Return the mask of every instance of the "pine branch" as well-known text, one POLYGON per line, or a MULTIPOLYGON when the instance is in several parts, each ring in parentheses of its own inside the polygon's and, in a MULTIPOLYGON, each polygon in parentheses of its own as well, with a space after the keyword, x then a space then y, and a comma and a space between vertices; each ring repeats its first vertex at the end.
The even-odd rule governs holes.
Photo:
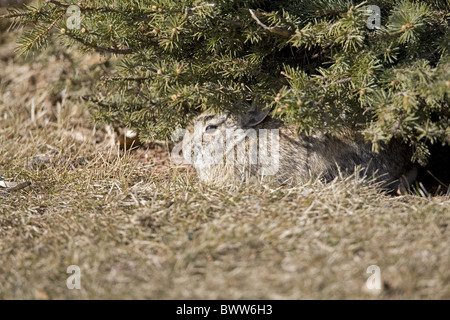
POLYGON ((17 49, 17 52, 21 55, 28 51, 34 44, 42 39, 45 35, 49 33, 60 20, 64 15, 64 13, 61 13, 53 22, 33 39, 17 49))
MULTIPOLYGON (((390 0, 376 1, 383 11, 382 28, 373 32, 367 29, 366 1, 353 7, 348 0, 320 1, 259 0, 253 1, 220 1, 220 17, 216 13, 218 1, 188 1, 184 0, 142 1, 111 0, 107 1, 81 1, 78 5, 83 14, 83 27, 80 31, 62 29, 60 35, 70 45, 80 44, 79 50, 90 50, 121 55, 116 73, 96 74, 92 95, 100 98, 97 116, 108 121, 123 119, 152 135, 165 133, 175 125, 184 125, 191 115, 209 109, 239 112, 258 97, 277 106, 276 116, 305 130, 316 129, 330 130, 347 125, 363 130, 373 142, 389 141, 393 134, 422 148, 418 155, 426 159, 422 142, 427 139, 448 142, 450 134, 449 87, 449 7, 440 1, 427 2, 390 0), (244 103, 233 108, 233 104, 241 98, 244 103), (110 78, 100 77, 109 74, 110 78)), ((65 13, 70 4, 78 2, 63 0, 47 0, 42 8, 9 9, 9 17, 33 27, 24 31, 21 40, 23 50, 40 46, 54 33, 49 30, 57 25, 54 19, 65 13)))
MULTIPOLYGON (((79 6, 81 12, 89 12, 110 13, 115 13, 131 19, 133 20, 142 21, 149 21, 153 18, 147 16, 137 15, 130 12, 126 12, 116 9, 110 7, 106 5, 101 7, 97 7, 79 6)), ((46 0, 46 3, 51 3, 61 7, 65 7, 66 8, 70 6, 69 4, 65 4, 60 2, 56 0, 46 0)))

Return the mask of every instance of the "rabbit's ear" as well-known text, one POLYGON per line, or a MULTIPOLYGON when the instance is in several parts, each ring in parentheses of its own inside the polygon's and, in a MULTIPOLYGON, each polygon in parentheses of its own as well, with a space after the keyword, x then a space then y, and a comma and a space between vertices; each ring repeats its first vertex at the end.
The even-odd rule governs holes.
POLYGON ((251 110, 246 113, 240 120, 240 125, 243 127, 252 127, 257 125, 264 121, 269 114, 271 110, 270 109, 267 109, 263 110, 251 110))

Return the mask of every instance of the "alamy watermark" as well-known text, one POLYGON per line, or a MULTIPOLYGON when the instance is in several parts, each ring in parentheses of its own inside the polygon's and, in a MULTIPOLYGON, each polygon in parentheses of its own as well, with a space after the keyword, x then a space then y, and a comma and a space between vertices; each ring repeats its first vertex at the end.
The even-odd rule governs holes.
POLYGON ((366 273, 368 273, 372 275, 367 279, 366 284, 367 289, 372 290, 381 290, 381 270, 379 266, 375 265, 372 265, 367 268, 366 273))
POLYGON ((66 285, 69 290, 73 290, 75 289, 80 290, 81 288, 81 270, 79 266, 75 265, 72 265, 68 267, 66 271, 69 274, 73 274, 66 279, 66 285))
POLYGON ((376 29, 380 29, 381 27, 381 10, 379 6, 375 5, 369 5, 367 9, 368 12, 370 16, 369 17, 367 21, 367 28, 371 30, 376 29))
POLYGON ((71 30, 77 29, 77 30, 81 29, 81 8, 75 5, 70 5, 67 9, 65 14, 69 16, 66 21, 67 28, 71 30))

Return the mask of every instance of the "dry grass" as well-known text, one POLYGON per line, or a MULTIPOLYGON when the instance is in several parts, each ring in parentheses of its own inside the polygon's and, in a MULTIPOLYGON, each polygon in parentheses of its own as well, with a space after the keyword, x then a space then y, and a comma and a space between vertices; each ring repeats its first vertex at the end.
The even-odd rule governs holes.
POLYGON ((199 184, 192 170, 171 166, 167 161, 167 152, 164 148, 122 152, 112 145, 105 129, 90 124, 87 109, 79 102, 69 98, 67 92, 55 96, 49 88, 52 82, 64 77, 67 61, 51 57, 26 63, 11 59, 12 44, 9 39, 0 50, 0 173, 14 181, 32 181, 32 187, 11 193, 0 192, 0 299, 84 299, 88 298, 217 299, 389 298, 450 299, 450 201, 442 197, 422 198, 414 196, 392 197, 384 195, 353 177, 328 184, 312 181, 296 189, 244 186, 219 189, 199 184), (367 269, 371 264, 381 267, 383 289, 377 296, 366 289, 367 269), (81 290, 69 290, 66 286, 68 265, 78 265, 82 271, 81 290))

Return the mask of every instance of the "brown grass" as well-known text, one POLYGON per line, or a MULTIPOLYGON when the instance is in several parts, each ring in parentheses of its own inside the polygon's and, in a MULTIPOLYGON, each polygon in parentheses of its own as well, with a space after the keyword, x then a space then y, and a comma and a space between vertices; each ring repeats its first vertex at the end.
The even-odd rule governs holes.
MULTIPOLYGON (((31 187, 15 192, 0 192, 0 299, 110 299, 114 298, 185 299, 365 299, 370 298, 393 299, 450 299, 450 201, 444 197, 424 198, 415 196, 389 197, 354 177, 327 184, 312 180, 297 188, 278 188, 247 186, 220 188, 199 184, 192 169, 173 166, 167 161, 167 150, 163 147, 127 152, 120 151, 111 142, 111 136, 104 127, 92 125, 86 106, 63 90, 55 92, 51 88, 55 82, 65 78, 68 88, 72 76, 63 72, 70 69, 70 63, 62 56, 47 56, 26 61, 12 57, 13 46, 10 35, 2 34, 0 56, 0 174, 15 182, 32 181, 31 187), (379 265, 384 289, 375 294, 365 287, 369 265, 379 265), (66 287, 67 269, 71 264, 81 267, 81 290, 70 290, 66 287)), ((80 64, 80 72, 87 68, 85 64, 80 64)))

